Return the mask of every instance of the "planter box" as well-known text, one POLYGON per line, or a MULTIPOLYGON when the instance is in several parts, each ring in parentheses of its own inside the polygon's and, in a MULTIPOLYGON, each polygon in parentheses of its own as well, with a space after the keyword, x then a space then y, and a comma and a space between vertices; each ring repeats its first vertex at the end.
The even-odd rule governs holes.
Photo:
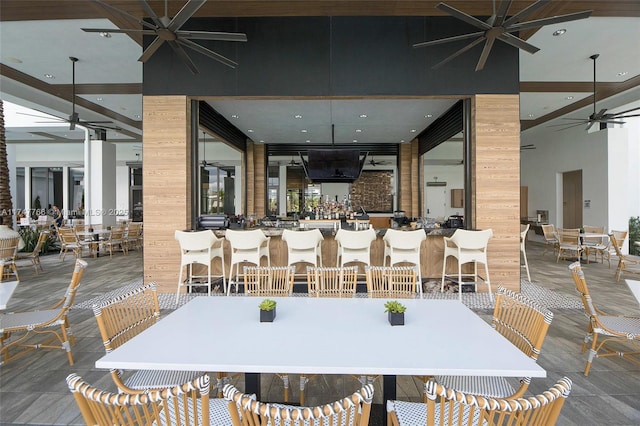
POLYGON ((393 326, 400 325, 404 325, 404 313, 395 313, 389 312, 388 315, 388 319, 389 323, 393 326))
POLYGON ((276 314, 276 310, 274 307, 274 309, 270 311, 260 310, 260 322, 273 322, 275 318, 276 314))

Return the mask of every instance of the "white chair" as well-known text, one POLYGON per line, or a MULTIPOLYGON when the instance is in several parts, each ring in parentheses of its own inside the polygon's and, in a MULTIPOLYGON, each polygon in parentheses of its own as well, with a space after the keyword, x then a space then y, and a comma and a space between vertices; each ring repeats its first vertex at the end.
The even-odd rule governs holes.
POLYGON ((262 257, 267 257, 267 266, 270 266, 270 258, 269 249, 270 237, 267 237, 262 230, 258 229, 252 230, 238 230, 226 229, 225 238, 230 243, 231 249, 231 259, 229 273, 229 284, 227 287, 227 294, 230 294, 231 286, 231 278, 234 277, 236 293, 238 292, 239 263, 250 263, 259 266, 262 257), (236 270, 234 275, 233 269, 235 265, 236 270))
POLYGON ((417 278, 418 292, 422 298, 421 262, 421 244, 426 238, 426 234, 423 230, 405 231, 401 231, 393 229, 388 229, 383 238, 385 245, 383 262, 385 266, 389 257, 389 266, 393 266, 397 263, 411 263, 417 266, 417 278))
POLYGON ((525 243, 526 245, 527 234, 530 228, 530 224, 522 225, 521 223, 520 228, 521 231, 520 236, 520 250, 523 256, 524 260, 524 265, 526 270, 528 281, 531 282, 530 274, 526 252, 525 243))
POLYGON ((315 229, 306 231, 294 231, 285 229, 282 234, 282 240, 287 243, 288 257, 288 261, 287 265, 291 266, 296 263, 308 263, 316 267, 322 265, 322 261, 321 246, 324 239, 319 229, 315 229))
POLYGON ((338 230, 335 236, 335 239, 338 245, 337 254, 337 260, 336 265, 342 267, 348 263, 355 262, 359 262, 367 265, 371 265, 370 256, 370 250, 371 244, 376 238, 376 234, 373 228, 362 231, 352 231, 341 229, 338 230))
POLYGON ((217 238, 213 232, 209 230, 194 232, 176 230, 174 236, 180 245, 181 255, 181 261, 177 292, 176 293, 176 304, 179 301, 180 289, 182 285, 190 286, 197 285, 207 285, 208 293, 211 296, 211 263, 214 258, 220 258, 221 262, 221 275, 223 282, 223 286, 226 290, 225 277, 225 267, 223 243, 223 239, 217 238), (207 267, 207 282, 197 283, 193 282, 193 278, 204 278, 204 276, 193 275, 192 264, 201 264, 207 267), (184 266, 188 268, 185 284, 182 278, 184 266))
POLYGON ((489 275, 487 255, 487 248, 489 239, 494 235, 491 229, 480 231, 476 231, 457 229, 450 238, 444 236, 444 254, 441 287, 441 292, 444 292, 444 286, 445 278, 456 278, 459 286, 459 300, 462 301, 462 277, 473 277, 473 282, 476 293, 477 292, 478 276, 478 262, 483 263, 485 268, 485 273, 484 282, 487 286, 491 300, 493 300, 489 275), (457 274, 446 274, 446 263, 449 256, 455 257, 458 262, 458 269, 457 274), (462 265, 466 263, 474 263, 474 273, 462 273, 462 265))

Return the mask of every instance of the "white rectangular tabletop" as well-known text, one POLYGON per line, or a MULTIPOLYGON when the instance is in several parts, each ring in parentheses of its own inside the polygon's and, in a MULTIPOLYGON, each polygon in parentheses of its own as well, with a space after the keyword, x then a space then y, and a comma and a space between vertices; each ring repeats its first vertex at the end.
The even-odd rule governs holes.
POLYGON ((258 305, 262 298, 242 297, 198 297, 120 347, 96 361, 96 368, 215 371, 257 373, 352 374, 361 375, 468 375, 526 377, 546 377, 546 372, 462 303, 448 300, 401 300, 407 307, 404 326, 391 326, 384 311, 385 299, 281 298, 277 298, 277 313, 274 323, 260 323, 258 305))
POLYGON ((625 279, 625 281, 627 285, 638 302, 640 305, 640 281, 636 280, 625 279))
POLYGON ((20 281, 8 281, 6 282, 0 282, 0 310, 5 310, 7 305, 18 285, 20 281))

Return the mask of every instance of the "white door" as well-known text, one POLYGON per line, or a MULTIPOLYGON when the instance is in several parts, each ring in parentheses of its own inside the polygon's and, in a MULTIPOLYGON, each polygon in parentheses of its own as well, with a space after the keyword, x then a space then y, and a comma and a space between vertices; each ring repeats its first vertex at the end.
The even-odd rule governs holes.
POLYGON ((446 195, 447 189, 443 186, 426 186, 425 205, 425 216, 433 218, 445 217, 446 205, 446 195))

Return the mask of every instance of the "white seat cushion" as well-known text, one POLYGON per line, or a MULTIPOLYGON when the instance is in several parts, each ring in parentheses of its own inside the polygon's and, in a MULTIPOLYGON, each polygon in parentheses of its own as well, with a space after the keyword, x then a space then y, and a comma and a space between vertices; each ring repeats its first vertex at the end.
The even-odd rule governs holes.
POLYGON ((480 395, 493 398, 505 398, 514 394, 515 390, 511 384, 503 377, 466 376, 436 376, 435 380, 440 384, 447 388, 456 390, 464 393, 480 395))

